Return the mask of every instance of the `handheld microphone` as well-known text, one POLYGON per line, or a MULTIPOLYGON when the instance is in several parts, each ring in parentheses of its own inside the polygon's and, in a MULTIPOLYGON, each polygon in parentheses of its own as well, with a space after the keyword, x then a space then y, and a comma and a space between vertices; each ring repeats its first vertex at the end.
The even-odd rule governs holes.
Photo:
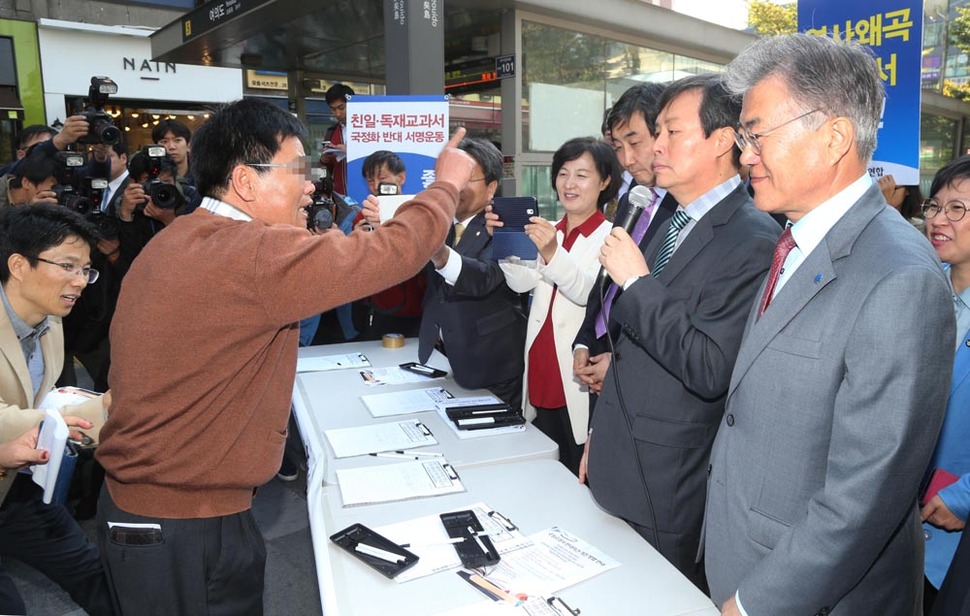
MULTIPOLYGON (((628 203, 629 207, 625 212, 623 218, 615 221, 614 227, 622 227, 628 234, 631 233, 637 222, 647 206, 653 201, 653 194, 649 187, 638 185, 629 191, 628 203)), ((596 280, 596 288, 603 288, 609 275, 602 265, 596 280)))

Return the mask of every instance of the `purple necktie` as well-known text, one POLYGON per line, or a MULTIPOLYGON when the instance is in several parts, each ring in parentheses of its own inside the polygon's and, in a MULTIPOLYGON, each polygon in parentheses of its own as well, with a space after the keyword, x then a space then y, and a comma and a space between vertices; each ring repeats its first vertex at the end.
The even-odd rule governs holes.
MULTIPOLYGON (((611 283, 604 298, 602 307, 598 315, 595 324, 595 333, 597 338, 601 337, 606 333, 609 316, 609 312, 619 288, 616 283, 611 283)), ((643 238, 650 223, 655 209, 659 201, 659 195, 651 188, 652 199, 649 205, 644 209, 632 231, 631 237, 638 245, 643 238)))

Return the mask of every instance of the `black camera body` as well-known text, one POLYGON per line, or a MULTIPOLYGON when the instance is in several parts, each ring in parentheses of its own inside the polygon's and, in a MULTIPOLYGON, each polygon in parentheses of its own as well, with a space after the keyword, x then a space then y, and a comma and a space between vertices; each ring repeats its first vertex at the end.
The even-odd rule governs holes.
POLYGON ((306 208, 308 216, 307 225, 308 229, 312 231, 325 231, 330 229, 335 223, 335 205, 334 200, 320 189, 320 182, 314 182, 316 189, 312 196, 313 200, 312 204, 306 208))
POLYGON ((97 208, 86 188, 90 187, 88 182, 94 178, 82 178, 80 174, 85 162, 83 155, 76 152, 64 151, 56 154, 54 175, 56 183, 52 188, 59 204, 79 213, 85 215, 97 208))
POLYGON ((142 153, 148 158, 148 178, 142 184, 143 189, 154 205, 160 208, 174 210, 179 208, 185 204, 185 198, 176 185, 167 183, 159 179, 162 165, 162 160, 166 154, 165 146, 157 145, 143 146, 142 153))
POLYGON ((117 93, 117 85, 110 78, 102 76, 92 76, 89 91, 89 106, 78 112, 78 115, 83 115, 89 124, 89 133, 78 139, 78 143, 95 145, 99 144, 112 145, 120 141, 121 133, 115 125, 112 117, 104 111, 104 107, 110 95, 117 93))

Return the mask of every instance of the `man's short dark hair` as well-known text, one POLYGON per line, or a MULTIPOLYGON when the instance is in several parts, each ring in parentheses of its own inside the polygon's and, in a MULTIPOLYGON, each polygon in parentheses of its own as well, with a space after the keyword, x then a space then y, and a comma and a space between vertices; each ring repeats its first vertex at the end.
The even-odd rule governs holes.
POLYGON ((57 134, 57 131, 49 126, 45 125, 31 125, 22 129, 19 134, 17 140, 17 145, 18 149, 25 149, 27 143, 42 135, 50 135, 52 137, 57 134))
POLYGON ((601 179, 610 179, 609 183, 600 193, 597 204, 601 206, 614 198, 622 184, 622 170, 612 147, 600 139, 589 137, 581 137, 568 140, 554 153, 551 172, 551 183, 553 191, 557 193, 556 179, 560 170, 565 163, 582 157, 584 153, 589 153, 593 159, 595 167, 601 179))
POLYGON ((406 170, 403 160, 395 153, 387 150, 379 150, 372 153, 365 158, 362 165, 362 176, 366 179, 371 177, 378 173, 383 166, 387 167, 388 171, 394 174, 403 174, 406 170))
POLYGON ((50 178, 55 176, 56 166, 56 159, 49 150, 42 148, 31 148, 30 152, 14 167, 13 172, 14 178, 9 186, 16 188, 23 188, 22 180, 26 178, 36 185, 41 183, 50 178))
POLYGON ((616 102, 610 111, 607 122, 608 129, 612 130, 621 124, 628 124, 634 114, 638 112, 642 114, 648 129, 652 134, 656 134, 656 119, 661 108, 659 101, 664 92, 664 86, 656 83, 645 83, 633 86, 624 92, 616 102))
MULTIPOLYGON (((714 74, 704 74, 682 78, 668 85, 661 98, 659 104, 661 111, 677 97, 692 90, 699 90, 703 93, 699 111, 701 124, 705 138, 710 137, 713 132, 721 128, 727 127, 735 130, 739 123, 742 104, 741 97, 731 94, 725 86, 722 76, 714 74)), ((739 167, 740 150, 734 148, 733 158, 735 167, 739 167)))
POLYGON ((470 155, 478 164, 483 170, 486 184, 500 181, 502 176, 503 155, 493 143, 484 139, 474 138, 465 138, 459 143, 458 147, 470 155))
MULTIPOLYGON (((208 121, 199 128, 192 142, 191 169, 194 175, 198 192, 204 196, 221 197, 227 189, 232 170, 239 164, 269 163, 281 148, 282 141, 291 137, 304 138, 307 133, 306 127, 292 115, 269 103, 255 99, 241 99, 226 105, 217 110, 208 121)), ((264 173, 270 170, 266 167, 252 167, 258 173, 264 173)))
POLYGON ((13 253, 23 255, 35 267, 38 262, 38 256, 46 250, 58 246, 71 237, 77 237, 88 243, 94 249, 98 236, 96 228, 81 215, 67 208, 57 205, 43 203, 34 205, 12 206, 0 209, 0 283, 6 283, 10 276, 8 260, 13 253))
MULTIPOLYGON (((133 181, 141 181, 142 176, 149 172, 150 164, 150 158, 142 151, 140 150, 129 158, 128 165, 129 174, 133 181)), ((161 159, 160 172, 169 171, 174 177, 177 176, 178 167, 170 155, 166 153, 161 159)))
POLYGON ((171 132, 174 137, 181 137, 187 142, 191 141, 192 134, 190 129, 184 124, 177 120, 171 119, 165 119, 160 121, 152 130, 152 138, 154 143, 158 143, 164 138, 167 133, 171 132))
POLYGON ((122 156, 126 156, 129 154, 128 145, 126 139, 122 138, 115 143, 110 146, 120 158, 122 156))
POLYGON ((351 87, 341 83, 337 83, 328 88, 325 94, 325 100, 329 106, 330 105, 338 100, 342 100, 346 101, 349 96, 353 96, 355 92, 351 87))

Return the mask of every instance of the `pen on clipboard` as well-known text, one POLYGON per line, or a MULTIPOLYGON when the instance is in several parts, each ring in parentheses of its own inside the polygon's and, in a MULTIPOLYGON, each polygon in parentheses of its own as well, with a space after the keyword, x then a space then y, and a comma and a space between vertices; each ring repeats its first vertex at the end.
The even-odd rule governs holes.
POLYGON ((497 520, 507 531, 513 531, 518 530, 518 527, 509 519, 505 516, 499 512, 495 510, 488 512, 488 516, 492 518, 497 520))
POLYGON ((396 451, 392 452, 386 452, 370 453, 369 455, 373 457, 403 459, 416 460, 420 460, 426 457, 433 457, 438 458, 443 457, 443 454, 439 454, 424 452, 413 452, 396 451))
POLYGON ((452 545, 464 542, 466 537, 457 537, 439 541, 423 543, 422 542, 414 543, 408 543, 400 544, 400 548, 428 547, 442 545, 452 545))

